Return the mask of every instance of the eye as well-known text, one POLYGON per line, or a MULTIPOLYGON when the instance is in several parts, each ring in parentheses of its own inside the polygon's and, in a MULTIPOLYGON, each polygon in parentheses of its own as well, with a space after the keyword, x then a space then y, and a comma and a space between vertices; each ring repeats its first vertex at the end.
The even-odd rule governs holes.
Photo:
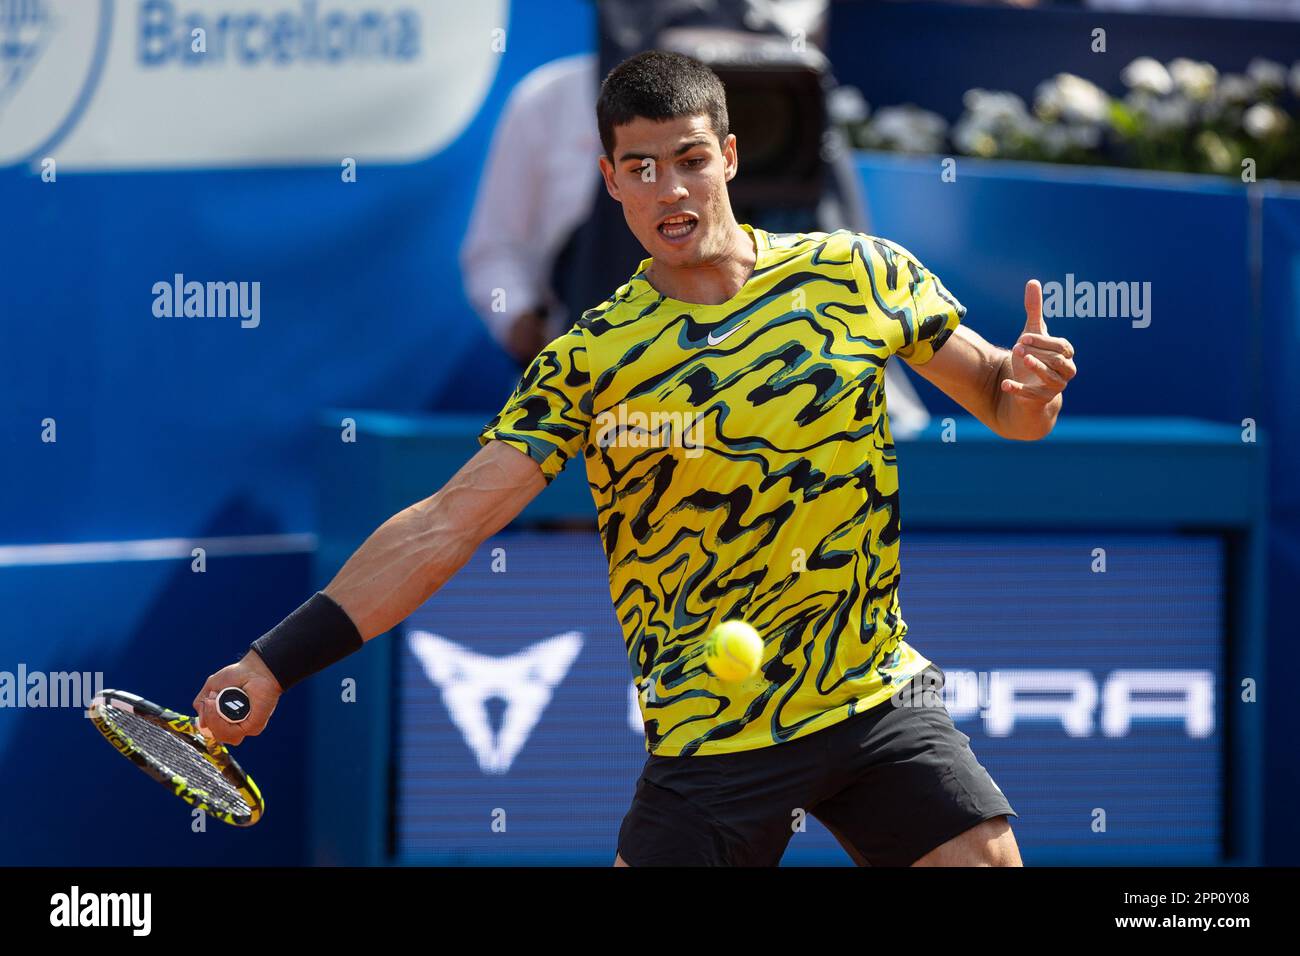
POLYGON ((707 159, 703 157, 694 157, 684 161, 683 166, 694 169, 699 168, 706 164, 707 159))

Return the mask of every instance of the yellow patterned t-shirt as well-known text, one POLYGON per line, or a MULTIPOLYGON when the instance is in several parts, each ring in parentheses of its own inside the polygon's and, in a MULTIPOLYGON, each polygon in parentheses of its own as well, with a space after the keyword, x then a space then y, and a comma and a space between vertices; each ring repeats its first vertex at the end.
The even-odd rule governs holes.
POLYGON ((941 347, 965 315, 965 308, 907 250, 885 240, 851 232, 774 234, 746 226, 758 254, 751 277, 730 301, 717 305, 692 304, 660 295, 645 278, 650 259, 610 299, 588 312, 532 362, 506 405, 479 437, 507 443, 534 458, 549 481, 575 455, 583 458, 608 562, 611 596, 622 628, 651 753, 665 756, 722 753, 765 747, 809 734, 886 700, 929 662, 907 643, 898 601, 900 517, 895 453, 885 405, 884 364, 895 354, 921 365, 941 347), (754 625, 766 644, 760 671, 745 682, 725 684, 704 667, 704 639, 715 625, 738 617, 754 625))

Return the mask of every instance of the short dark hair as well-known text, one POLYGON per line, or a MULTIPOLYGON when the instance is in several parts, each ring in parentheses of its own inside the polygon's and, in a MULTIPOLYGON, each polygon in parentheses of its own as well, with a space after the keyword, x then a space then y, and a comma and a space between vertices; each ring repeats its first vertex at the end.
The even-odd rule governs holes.
POLYGON ((724 87, 720 79, 708 66, 686 55, 666 51, 652 50, 630 57, 613 69, 603 81, 597 104, 597 119, 600 138, 607 157, 613 162, 614 127, 632 122, 637 117, 660 121, 702 114, 707 116, 720 143, 729 133, 729 124, 724 87))

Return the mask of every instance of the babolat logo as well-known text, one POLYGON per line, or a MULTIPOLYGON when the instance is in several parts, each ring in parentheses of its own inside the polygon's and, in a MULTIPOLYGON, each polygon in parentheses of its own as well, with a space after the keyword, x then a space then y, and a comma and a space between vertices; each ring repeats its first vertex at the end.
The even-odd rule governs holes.
POLYGON ((57 25, 57 20, 46 0, 0 0, 0 111, 30 75, 53 36, 57 25))
POLYGON ((50 925, 56 927, 69 928, 130 927, 134 936, 148 936, 151 931, 151 893, 84 893, 74 884, 68 893, 56 893, 51 898, 50 925))

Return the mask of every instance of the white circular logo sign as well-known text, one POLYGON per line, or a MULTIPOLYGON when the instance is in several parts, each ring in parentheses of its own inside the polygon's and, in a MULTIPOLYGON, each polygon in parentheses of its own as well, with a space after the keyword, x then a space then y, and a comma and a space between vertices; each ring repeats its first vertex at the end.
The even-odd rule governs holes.
POLYGON ((72 127, 92 95, 97 71, 103 66, 111 20, 111 0, 0 0, 0 166, 40 158, 40 154, 53 148, 72 127))

